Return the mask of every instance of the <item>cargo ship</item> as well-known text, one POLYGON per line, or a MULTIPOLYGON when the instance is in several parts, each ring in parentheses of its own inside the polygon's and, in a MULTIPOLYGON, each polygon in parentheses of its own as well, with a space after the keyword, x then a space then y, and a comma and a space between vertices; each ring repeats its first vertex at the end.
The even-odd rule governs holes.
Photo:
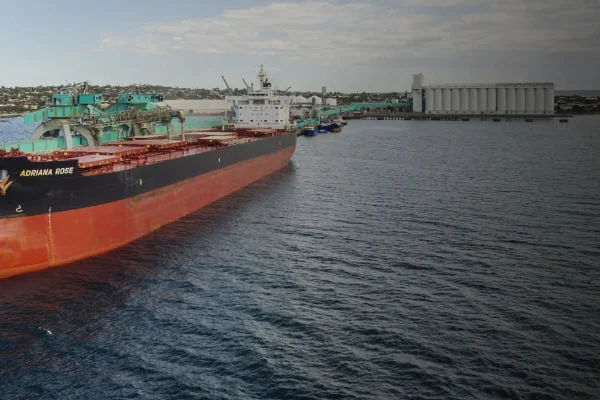
MULTIPOLYGON (((146 111, 155 116, 181 117, 181 113, 157 108, 144 111, 129 108, 118 112, 146 121, 140 124, 130 123, 130 132, 115 140, 101 142, 102 127, 123 123, 124 119, 106 118, 97 113, 95 123, 80 124, 87 119, 77 115, 76 133, 71 133, 73 117, 62 118, 65 148, 26 152, 18 148, 0 148, 0 278, 46 269, 101 254, 122 246, 207 205, 286 166, 295 151, 297 133, 289 127, 289 106, 286 100, 270 87, 261 65, 259 89, 252 88, 237 100, 233 120, 221 127, 185 132, 183 122, 178 135, 169 130, 166 135, 150 131, 146 111), (273 108, 273 113, 264 112, 266 104, 273 108), (260 124, 252 122, 259 113, 261 117, 260 124)), ((75 99, 70 112, 76 113, 80 105, 75 99)), ((84 94, 74 97, 80 100, 91 97, 84 94)), ((56 115, 56 110, 45 114, 56 115)), ((56 135, 55 129, 47 132, 56 135)))

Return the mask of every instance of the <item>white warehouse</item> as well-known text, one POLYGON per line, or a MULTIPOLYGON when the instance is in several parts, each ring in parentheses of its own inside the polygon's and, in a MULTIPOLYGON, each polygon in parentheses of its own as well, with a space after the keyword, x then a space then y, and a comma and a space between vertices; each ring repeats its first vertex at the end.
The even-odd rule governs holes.
POLYGON ((412 95, 413 99, 413 112, 422 112, 432 114, 473 114, 504 115, 508 114, 527 115, 554 114, 554 82, 510 83, 466 84, 445 84, 423 85, 423 73, 413 75, 412 95))

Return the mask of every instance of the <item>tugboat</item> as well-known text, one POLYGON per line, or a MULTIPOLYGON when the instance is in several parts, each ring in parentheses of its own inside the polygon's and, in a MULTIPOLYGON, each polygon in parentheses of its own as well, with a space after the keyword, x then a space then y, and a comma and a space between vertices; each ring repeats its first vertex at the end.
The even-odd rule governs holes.
POLYGON ((331 125, 332 124, 328 121, 326 120, 321 120, 317 127, 318 132, 321 133, 325 133, 329 131, 330 131, 331 125))
POLYGON ((301 129, 304 136, 306 136, 311 137, 316 135, 316 130, 314 126, 307 126, 301 129))
POLYGON ((330 124, 329 129, 332 132, 337 133, 342 131, 342 123, 337 121, 335 121, 330 124))

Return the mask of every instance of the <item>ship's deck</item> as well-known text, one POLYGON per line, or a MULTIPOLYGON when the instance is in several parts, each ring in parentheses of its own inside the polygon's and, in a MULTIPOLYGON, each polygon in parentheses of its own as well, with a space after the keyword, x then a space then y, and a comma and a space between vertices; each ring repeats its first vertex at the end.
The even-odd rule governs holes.
POLYGON ((233 146, 248 143, 283 134, 284 132, 256 130, 246 130, 233 132, 207 131, 188 132, 183 136, 169 138, 157 135, 137 137, 109 143, 105 145, 78 147, 72 149, 48 152, 28 153, 13 151, 0 153, 0 158, 21 157, 26 156, 31 162, 39 162, 77 160, 78 166, 82 175, 93 175, 120 171, 196 154, 213 151, 219 148, 233 146))

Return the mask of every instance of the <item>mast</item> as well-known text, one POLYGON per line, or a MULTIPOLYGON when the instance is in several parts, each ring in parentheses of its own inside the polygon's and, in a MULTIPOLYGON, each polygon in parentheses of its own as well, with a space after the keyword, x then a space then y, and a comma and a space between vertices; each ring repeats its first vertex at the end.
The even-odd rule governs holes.
POLYGON ((260 69, 258 75, 258 76, 260 83, 260 87, 261 91, 263 89, 266 76, 266 73, 265 75, 263 64, 260 65, 260 69))

